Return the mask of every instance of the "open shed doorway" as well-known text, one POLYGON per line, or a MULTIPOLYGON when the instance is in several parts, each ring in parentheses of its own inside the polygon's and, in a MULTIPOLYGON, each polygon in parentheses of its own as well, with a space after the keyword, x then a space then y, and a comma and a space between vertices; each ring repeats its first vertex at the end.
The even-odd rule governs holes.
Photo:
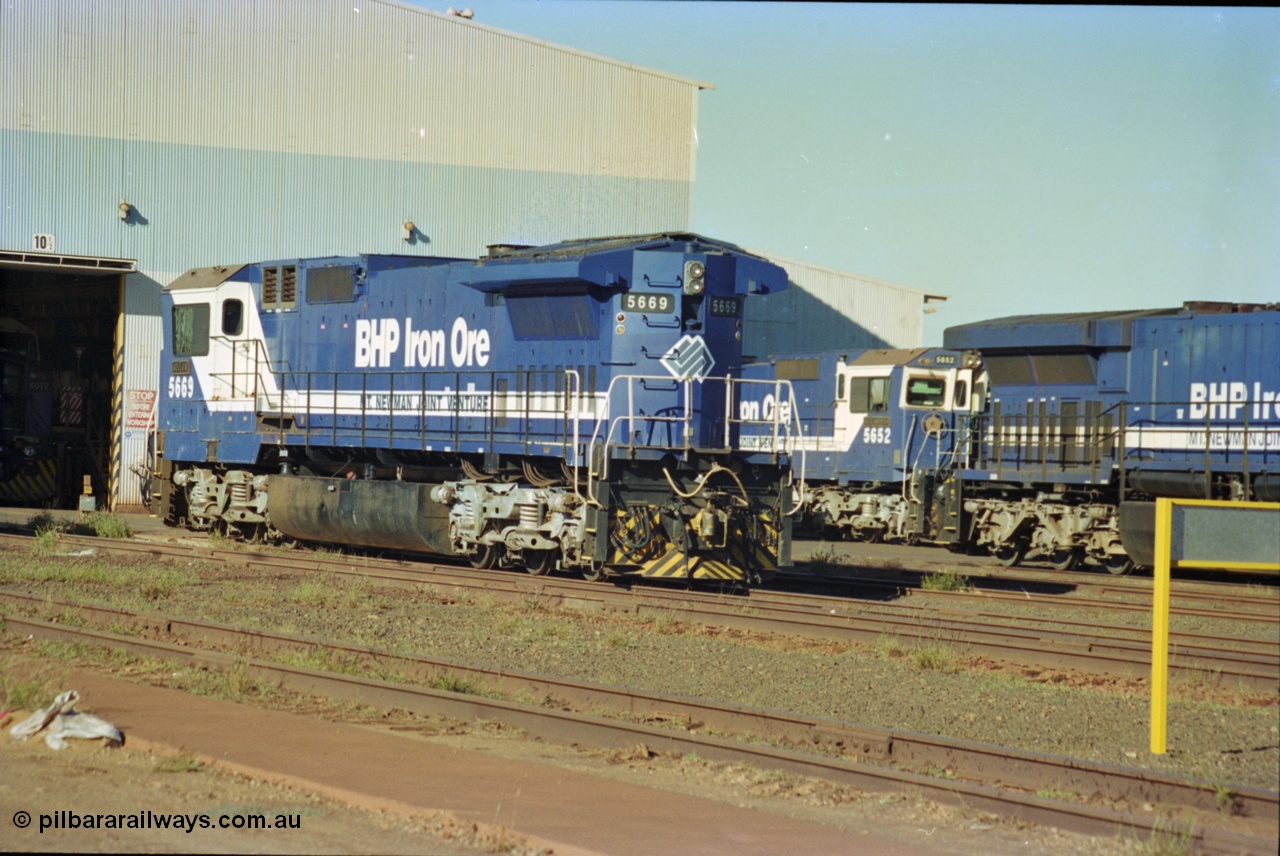
POLYGON ((0 263, 0 505, 40 508, 73 508, 88 486, 100 505, 109 498, 113 420, 113 379, 116 374, 123 276, 119 270, 81 269, 38 261, 18 264, 0 263))

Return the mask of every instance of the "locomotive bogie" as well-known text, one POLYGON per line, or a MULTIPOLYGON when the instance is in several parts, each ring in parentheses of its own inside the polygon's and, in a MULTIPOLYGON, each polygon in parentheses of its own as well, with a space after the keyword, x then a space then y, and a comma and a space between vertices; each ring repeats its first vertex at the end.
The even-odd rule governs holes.
POLYGON ((464 481, 445 483, 432 489, 431 500, 449 507, 449 535, 451 552, 485 563, 528 568, 531 556, 534 568, 543 568, 552 557, 547 552, 553 550, 558 568, 565 570, 589 564, 594 553, 587 541, 587 506, 584 498, 561 489, 522 487, 513 483, 499 484, 464 481))
POLYGON ((222 525, 241 527, 264 524, 266 499, 265 476, 238 469, 231 470, 195 467, 174 471, 171 477, 173 485, 182 490, 189 523, 192 529, 207 530, 222 525))
POLYGON ((1043 558, 1062 569, 1073 567, 1086 558, 1102 564, 1123 553, 1119 533, 1116 506, 1102 504, 1072 505, 1040 497, 1026 497, 1016 501, 997 499, 969 499, 963 506, 971 518, 971 544, 999 556, 1016 556, 1015 564, 1023 559, 1043 558))
POLYGON ((816 485, 810 487, 806 511, 812 527, 831 532, 838 537, 869 541, 906 541, 910 535, 909 503, 901 494, 871 493, 859 493, 840 487, 816 485))

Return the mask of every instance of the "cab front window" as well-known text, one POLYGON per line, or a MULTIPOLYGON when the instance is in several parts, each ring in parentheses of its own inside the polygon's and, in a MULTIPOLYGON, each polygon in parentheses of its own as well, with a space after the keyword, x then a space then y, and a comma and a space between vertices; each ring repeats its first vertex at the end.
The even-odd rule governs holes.
POLYGON ((942 407, 946 405, 946 383, 945 378, 941 378, 922 376, 910 376, 907 381, 906 392, 906 405, 920 407, 942 407))
POLYGON ((190 356, 206 356, 209 352, 209 338, 210 308, 209 304, 174 305, 172 312, 172 352, 175 357, 190 356))

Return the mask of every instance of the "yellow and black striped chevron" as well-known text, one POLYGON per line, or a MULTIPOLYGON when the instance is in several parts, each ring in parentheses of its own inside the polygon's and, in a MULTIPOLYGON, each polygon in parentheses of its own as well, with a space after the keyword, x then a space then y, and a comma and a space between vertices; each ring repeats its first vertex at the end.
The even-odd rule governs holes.
POLYGON ((611 527, 610 536, 610 551, 608 563, 615 566, 636 565, 642 566, 662 555, 668 543, 661 526, 659 510, 651 506, 640 508, 618 509, 611 527))
POLYGON ((770 577, 777 571, 776 547, 779 537, 778 529, 771 521, 762 519, 756 522, 755 537, 748 536, 741 521, 733 525, 724 548, 713 553, 688 554, 670 542, 661 526, 659 511, 651 506, 641 509, 635 508, 617 511, 611 534, 610 564, 621 570, 629 566, 632 574, 648 578, 729 581, 746 581, 753 577, 770 577))
POLYGON ((771 521, 761 519, 758 523, 756 537, 751 536, 738 527, 734 528, 726 546, 728 559, 737 566, 756 570, 763 577, 772 576, 778 570, 777 559, 777 546, 779 542, 779 531, 771 521))
POLYGON ((46 459, 25 462, 21 465, 19 473, 9 479, 0 481, 0 504, 23 505, 38 505, 57 496, 57 469, 55 461, 46 459))

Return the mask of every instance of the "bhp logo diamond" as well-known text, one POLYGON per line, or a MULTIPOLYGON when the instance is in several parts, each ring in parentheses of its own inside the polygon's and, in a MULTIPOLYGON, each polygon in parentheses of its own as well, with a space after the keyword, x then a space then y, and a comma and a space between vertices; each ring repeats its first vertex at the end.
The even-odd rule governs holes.
POLYGON ((668 372, 678 379, 684 380, 689 379, 701 381, 709 375, 714 365, 714 360, 703 338, 685 334, 660 360, 668 372))

